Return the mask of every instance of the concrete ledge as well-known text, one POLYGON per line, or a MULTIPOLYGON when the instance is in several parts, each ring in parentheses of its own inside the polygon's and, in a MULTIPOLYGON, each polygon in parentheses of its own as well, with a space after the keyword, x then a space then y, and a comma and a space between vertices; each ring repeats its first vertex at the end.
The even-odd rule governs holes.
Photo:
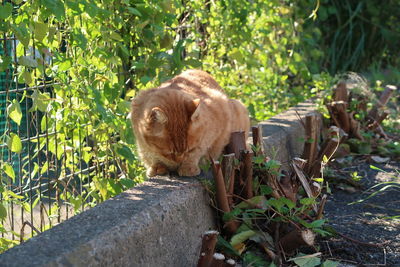
POLYGON ((18 246, 11 249, 0 256, 0 266, 150 266, 194 266, 200 249, 202 233, 213 227, 213 212, 209 206, 209 199, 199 182, 192 179, 171 179, 163 177, 152 179, 105 202, 66 221, 18 246))
POLYGON ((315 110, 315 104, 309 101, 300 104, 286 111, 273 117, 266 121, 259 123, 262 127, 264 147, 267 155, 271 158, 280 161, 282 164, 284 169, 288 169, 289 167, 290 160, 301 155, 303 151, 305 138, 305 131, 302 122, 305 123, 305 116, 313 114, 317 116, 322 116, 315 110))
MULTIPOLYGON (((201 243, 201 234, 214 226, 213 212, 209 206, 209 198, 199 182, 194 179, 158 177, 150 180, 68 220, 14 248, 0 255, 0 266, 156 266, 195 266, 197 261, 201 243)), ((299 120, 298 113, 303 119, 306 114, 315 113, 313 104, 307 102, 299 105, 262 123, 264 142, 267 154, 287 165, 291 157, 301 155, 304 139, 304 130, 299 120)))

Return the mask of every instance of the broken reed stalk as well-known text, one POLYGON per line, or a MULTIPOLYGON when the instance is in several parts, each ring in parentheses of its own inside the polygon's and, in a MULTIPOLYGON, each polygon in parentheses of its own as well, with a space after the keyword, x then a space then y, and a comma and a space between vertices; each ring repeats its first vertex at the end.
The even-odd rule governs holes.
POLYGON ((327 196, 328 195, 324 194, 321 199, 317 214, 316 219, 317 220, 322 219, 323 215, 324 208, 327 200, 327 196))
POLYGON ((244 131, 237 131, 231 133, 230 140, 229 142, 225 148, 225 154, 227 154, 234 153, 237 160, 238 159, 240 158, 240 152, 244 150, 246 150, 246 146, 245 133, 244 131))
POLYGON ((313 246, 315 241, 315 236, 314 232, 308 229, 302 230, 295 229, 284 236, 279 240, 280 245, 286 254, 291 254, 297 249, 304 246, 313 246))
POLYGON ((216 231, 208 231, 203 234, 202 243, 202 245, 200 255, 198 262, 197 267, 208 267, 210 264, 212 260, 214 254, 215 246, 217 242, 217 237, 219 233, 216 231))
POLYGON ((294 203, 296 203, 297 200, 296 197, 298 191, 298 187, 294 187, 292 184, 292 180, 289 173, 288 172, 283 170, 281 173, 282 173, 282 176, 279 182, 280 188, 282 191, 285 197, 289 199, 294 203))
POLYGON ((257 148, 259 149, 256 154, 257 156, 264 155, 263 138, 262 133, 262 129, 260 125, 258 125, 252 127, 252 133, 253 145, 257 148))
POLYGON ((334 101, 343 101, 348 102, 348 97, 349 99, 348 93, 347 86, 345 82, 340 82, 337 86, 334 93, 334 101))
POLYGON ((27 225, 32 228, 32 230, 36 232, 38 234, 40 234, 40 232, 33 224, 28 221, 25 221, 22 226, 20 232, 20 243, 23 243, 24 241, 24 236, 25 226, 27 225))
POLYGON ((397 90, 397 87, 393 85, 387 85, 381 95, 378 101, 374 107, 369 113, 368 116, 374 120, 376 120, 378 115, 378 110, 387 104, 393 92, 397 90))
POLYGON ((326 106, 329 112, 330 116, 333 121, 334 125, 338 127, 342 127, 341 126, 338 120, 337 119, 337 114, 333 109, 333 107, 329 104, 326 105, 326 106))
POLYGON ((350 119, 350 134, 356 138, 362 140, 364 140, 364 138, 361 134, 360 130, 360 123, 355 119, 354 118, 354 113, 356 112, 351 112, 349 117, 350 119))
POLYGON ((236 266, 236 261, 232 259, 227 259, 226 261, 226 265, 224 265, 228 267, 235 266, 236 266))
POLYGON ((339 141, 338 138, 333 138, 329 139, 325 146, 325 147, 322 148, 320 152, 317 160, 313 166, 310 175, 311 178, 316 178, 321 177, 321 168, 323 163, 324 155, 328 160, 332 157, 339 145, 339 141))
MULTIPOLYGON (((306 193, 309 198, 313 198, 314 197, 314 193, 310 185, 308 180, 304 174, 302 170, 296 163, 297 162, 301 162, 298 160, 293 160, 291 164, 293 169, 294 170, 304 189, 306 193)), ((313 204, 312 207, 315 212, 319 211, 318 210, 316 204, 313 204)), ((319 163, 318 161, 317 163, 319 163)))
POLYGON ((244 196, 246 199, 250 199, 254 196, 253 191, 253 168, 252 163, 253 153, 247 150, 243 150, 241 154, 242 161, 241 172, 242 179, 244 182, 244 196))
POLYGON ((227 154, 223 155, 222 162, 222 172, 225 182, 226 189, 228 201, 230 208, 233 204, 233 198, 232 196, 234 192, 235 174, 235 168, 234 163, 235 155, 236 154, 232 153, 231 154, 227 154))
POLYGON ((222 267, 226 266, 225 260, 225 256, 222 254, 218 253, 214 253, 213 258, 212 256, 212 260, 209 266, 210 267, 222 267))
POLYGON ((350 120, 349 115, 347 111, 347 102, 341 101, 336 101, 331 103, 332 107, 332 109, 336 111, 338 117, 337 117, 339 125, 339 127, 343 129, 346 133, 349 133, 350 127, 350 120))
POLYGON ((319 133, 318 129, 318 125, 317 116, 314 114, 310 115, 306 115, 306 121, 305 125, 306 127, 305 131, 306 139, 303 152, 302 158, 307 160, 307 163, 305 168, 306 172, 309 172, 310 167, 311 169, 312 164, 317 156, 317 149, 318 133, 319 133))
POLYGON ((386 119, 389 114, 389 112, 388 111, 384 111, 380 116, 369 125, 368 124, 368 129, 371 130, 373 130, 379 127, 382 121, 386 119))
MULTIPOLYGON (((218 208, 224 213, 230 212, 230 208, 226 192, 226 189, 224 180, 221 169, 221 164, 217 161, 215 161, 211 159, 212 171, 215 180, 216 194, 218 208)), ((226 227, 228 231, 228 232, 232 233, 236 232, 238 226, 237 222, 232 220, 227 222, 226 223, 224 227, 226 227)))

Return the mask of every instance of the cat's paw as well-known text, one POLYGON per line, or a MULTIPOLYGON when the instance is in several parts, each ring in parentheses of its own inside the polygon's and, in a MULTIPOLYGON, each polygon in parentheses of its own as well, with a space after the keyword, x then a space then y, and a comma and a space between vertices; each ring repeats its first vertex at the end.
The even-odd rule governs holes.
POLYGON ((146 173, 148 177, 152 177, 158 175, 164 175, 168 173, 168 170, 164 165, 160 164, 155 164, 147 169, 146 173))
POLYGON ((184 164, 179 167, 178 172, 179 176, 196 176, 200 174, 200 168, 196 165, 188 165, 184 164))

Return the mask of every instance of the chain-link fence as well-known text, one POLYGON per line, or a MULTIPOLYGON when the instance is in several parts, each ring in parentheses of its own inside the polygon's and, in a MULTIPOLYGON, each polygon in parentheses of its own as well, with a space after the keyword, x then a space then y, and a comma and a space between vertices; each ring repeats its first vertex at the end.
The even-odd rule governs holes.
POLYGON ((0 135, 3 141, 0 145, 1 167, 2 171, 0 177, 2 183, 0 194, 1 205, 0 209, 1 217, 0 234, 3 248, 43 231, 85 209, 93 197, 90 193, 89 185, 99 176, 115 178, 119 171, 105 172, 116 163, 109 149, 111 140, 96 141, 91 138, 90 129, 90 122, 78 119, 73 125, 60 118, 71 115, 62 113, 64 106, 72 107, 75 103, 69 95, 64 95, 63 101, 57 101, 58 97, 53 89, 58 85, 42 71, 52 65, 51 57, 35 48, 35 42, 28 48, 21 45, 17 38, 4 34, 0 46, 0 53, 4 62, 8 60, 7 66, 3 64, 0 74, 0 135), (20 66, 23 60, 33 62, 34 67, 20 66), (97 151, 97 157, 88 157, 88 151, 97 151), (22 49, 23 56, 17 56, 17 49, 22 49), (31 75, 37 78, 29 85, 31 75), (35 64, 43 64, 42 69, 35 64), (58 121, 62 121, 62 125, 58 125, 58 121), (103 145, 103 149, 98 148, 103 145))

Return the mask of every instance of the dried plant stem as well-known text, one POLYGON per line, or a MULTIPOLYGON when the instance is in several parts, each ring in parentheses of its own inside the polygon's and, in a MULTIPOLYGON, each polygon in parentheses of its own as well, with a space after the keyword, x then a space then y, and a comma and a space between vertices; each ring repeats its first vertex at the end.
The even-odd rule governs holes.
POLYGON ((253 191, 253 170, 252 161, 253 153, 249 151, 246 150, 241 153, 242 155, 242 163, 243 161, 241 173, 242 177, 242 178, 245 184, 244 189, 244 194, 245 198, 249 199, 253 197, 254 196, 253 191))
MULTIPOLYGON (((212 166, 212 171, 215 181, 216 191, 216 195, 218 208, 224 212, 224 213, 229 212, 230 212, 229 202, 228 201, 225 184, 221 169, 221 164, 217 161, 211 160, 212 166)), ((228 221, 225 226, 230 233, 235 233, 238 226, 237 222, 233 221, 228 221)))
POLYGON ((222 162, 222 171, 225 183, 226 189, 226 191, 228 195, 228 203, 230 207, 233 205, 233 199, 232 197, 234 189, 235 177, 235 167, 234 165, 235 155, 236 154, 232 153, 231 154, 227 154, 223 155, 222 162))
POLYGON ((246 146, 245 133, 244 131, 238 131, 236 132, 232 132, 231 134, 230 141, 226 147, 225 148, 225 153, 227 154, 234 153, 236 158, 239 159, 240 157, 240 152, 244 150, 246 150, 246 146))
POLYGON ((202 243, 202 245, 200 255, 198 262, 197 267, 208 267, 211 263, 214 252, 215 246, 217 241, 217 237, 219 233, 216 231, 208 231, 203 234, 202 243))
POLYGON ((253 144, 257 149, 258 147, 259 151, 257 151, 257 156, 264 155, 264 149, 263 142, 262 129, 260 125, 258 125, 252 127, 252 134, 253 144))
POLYGON ((307 160, 307 163, 305 168, 306 172, 309 172, 310 168, 311 168, 312 164, 317 156, 317 151, 318 133, 319 135, 317 117, 316 115, 309 115, 307 116, 306 117, 306 126, 305 131, 306 139, 303 153, 302 158, 307 160))

